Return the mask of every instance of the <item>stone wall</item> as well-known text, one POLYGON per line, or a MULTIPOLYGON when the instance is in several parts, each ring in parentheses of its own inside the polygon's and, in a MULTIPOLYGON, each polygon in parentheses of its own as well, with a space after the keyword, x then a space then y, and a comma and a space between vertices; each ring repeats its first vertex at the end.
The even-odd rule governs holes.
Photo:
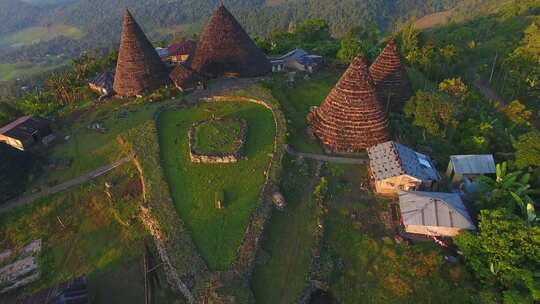
POLYGON ((243 153, 246 140, 248 123, 245 120, 236 118, 218 118, 215 119, 200 121, 193 124, 188 133, 190 158, 192 162, 199 163, 233 163, 238 162, 241 158, 243 153), (195 140, 196 130, 199 125, 213 121, 222 122, 236 122, 240 124, 241 128, 239 137, 240 141, 239 145, 234 150, 229 153, 214 154, 206 153, 198 148, 195 140))
POLYGON ((256 209, 252 214, 242 242, 237 251, 236 257, 231 269, 226 275, 227 279, 242 280, 248 285, 255 265, 255 258, 261 244, 262 236, 267 222, 271 215, 273 209, 272 194, 278 191, 279 179, 281 173, 282 161, 285 152, 286 130, 286 119, 280 108, 278 103, 270 100, 258 99, 240 96, 216 96, 209 98, 203 98, 203 102, 247 102, 259 104, 270 110, 273 114, 276 132, 274 146, 274 151, 272 154, 272 159, 265 173, 266 177, 266 181, 258 200, 256 209))

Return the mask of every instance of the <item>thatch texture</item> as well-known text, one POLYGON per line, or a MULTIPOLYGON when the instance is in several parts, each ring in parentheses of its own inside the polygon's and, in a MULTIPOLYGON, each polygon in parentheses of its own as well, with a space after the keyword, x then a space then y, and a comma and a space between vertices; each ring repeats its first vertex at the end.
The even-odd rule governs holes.
POLYGON ((186 90, 195 89, 199 84, 204 82, 204 78, 199 75, 198 74, 182 64, 178 64, 170 74, 171 79, 175 85, 175 86, 184 91, 186 90))
POLYGON ((383 142, 389 141, 391 136, 388 127, 388 121, 384 112, 376 97, 373 81, 370 77, 366 63, 362 56, 358 56, 352 63, 323 103, 312 113, 308 117, 312 131, 327 147, 334 151, 345 152, 357 152, 383 142))
POLYGON ((126 10, 123 23, 123 29, 121 37, 119 53, 114 84, 114 91, 120 96, 128 97, 138 95, 147 90, 153 90, 169 83, 170 81, 166 67, 147 38, 142 30, 128 10, 126 10))
POLYGON ((230 76, 245 77, 250 77, 261 76, 271 72, 271 64, 263 52, 258 48, 232 14, 222 5, 213 15, 206 26, 199 39, 195 53, 190 60, 192 69, 205 76, 212 77, 230 76))
POLYGON ((388 105, 394 109, 400 109, 405 102, 410 99, 413 94, 397 45, 394 41, 390 41, 384 50, 370 67, 370 73, 374 82, 379 100, 384 106, 388 105))

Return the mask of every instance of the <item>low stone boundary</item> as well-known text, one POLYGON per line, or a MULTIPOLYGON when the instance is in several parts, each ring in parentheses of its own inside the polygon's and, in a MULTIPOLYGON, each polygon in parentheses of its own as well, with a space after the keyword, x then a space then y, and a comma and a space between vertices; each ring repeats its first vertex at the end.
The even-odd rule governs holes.
POLYGON ((247 121, 243 119, 233 118, 219 118, 200 121, 193 124, 188 133, 190 158, 192 162, 197 163, 234 163, 240 160, 242 156, 245 145, 248 125, 247 121), (212 122, 212 121, 221 122, 236 122, 240 124, 241 128, 239 138, 239 143, 235 150, 229 153, 214 154, 206 153, 199 150, 196 141, 196 133, 197 127, 205 123, 212 122))
POLYGON ((135 155, 133 161, 140 174, 143 187, 144 202, 140 207, 140 219, 152 237, 164 269, 167 280, 170 286, 184 296, 188 303, 196 303, 204 289, 210 273, 204 260, 198 253, 189 233, 186 229, 174 206, 159 158, 159 146, 157 140, 157 130, 154 121, 148 122, 128 131, 118 138, 118 142, 135 155))
POLYGON ((230 271, 225 274, 226 279, 242 280, 247 284, 249 283, 255 264, 256 255, 261 244, 262 237, 267 221, 270 217, 273 209, 272 194, 278 191, 279 179, 281 172, 281 164, 285 152, 286 130, 286 119, 280 108, 278 103, 270 100, 258 99, 240 96, 216 96, 209 98, 203 98, 202 102, 246 102, 255 103, 263 106, 270 110, 273 114, 276 132, 274 143, 274 150, 270 164, 265 172, 266 180, 262 191, 257 202, 257 206, 252 215, 244 236, 242 243, 238 249, 235 260, 230 271))

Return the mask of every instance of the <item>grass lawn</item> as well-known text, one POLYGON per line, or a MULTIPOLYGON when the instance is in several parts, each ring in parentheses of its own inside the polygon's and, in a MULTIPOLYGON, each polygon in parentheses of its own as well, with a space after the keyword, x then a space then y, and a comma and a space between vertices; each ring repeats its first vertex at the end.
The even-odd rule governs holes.
POLYGON ((268 259, 265 264, 256 267, 253 278, 252 287, 257 303, 293 303, 307 285, 306 279, 311 263, 311 249, 315 241, 314 231, 317 224, 317 207, 311 200, 314 176, 314 164, 306 162, 301 165, 288 157, 284 162, 284 169, 282 175, 281 188, 287 202, 286 209, 274 212, 267 226, 262 246, 263 254, 263 259, 268 259))
POLYGON ((172 110, 162 113, 158 122, 162 162, 177 210, 191 233, 196 246, 211 269, 218 270, 226 269, 234 259, 236 251, 240 244, 251 214, 254 209, 265 180, 264 172, 268 167, 270 160, 269 153, 273 151, 275 131, 274 122, 271 112, 262 106, 254 104, 232 103, 206 103, 190 109, 172 110), (233 117, 247 120, 249 125, 245 150, 246 159, 232 164, 208 164, 192 163, 189 158, 188 143, 188 129, 197 121, 209 119, 213 116, 220 117, 233 117), (224 190, 225 207, 222 211, 215 208, 215 194, 224 190))
POLYGON ((288 144, 294 149, 301 152, 320 153, 323 151, 320 145, 307 137, 306 130, 308 123, 306 117, 309 112, 311 107, 320 105, 334 86, 339 78, 339 75, 326 76, 314 76, 310 81, 298 81, 296 88, 290 89, 285 86, 285 78, 282 76, 275 76, 272 86, 272 93, 276 99, 280 102, 288 123, 288 144))
MULTIPOLYGON (((129 269, 138 264, 144 251, 144 242, 148 236, 137 218, 138 207, 142 199, 137 171, 132 164, 125 164, 94 181, 70 189, 59 194, 40 199, 33 203, 0 215, 0 248, 20 248, 30 241, 41 238, 43 242, 43 250, 40 257, 40 265, 42 272, 42 278, 25 291, 29 292, 50 286, 76 276, 87 275, 91 289, 91 297, 97 301, 92 303, 110 303, 112 298, 133 303, 142 303, 144 288, 141 283, 143 274, 140 268, 129 269), (106 181, 113 185, 111 189, 113 199, 109 201, 104 185, 106 181), (107 297, 98 297, 99 294, 113 294, 107 297), (107 286, 100 283, 108 280, 107 286), (118 280, 109 280, 116 276, 118 280)), ((0 302, 4 303, 1 297, 0 302)))
POLYGON ((225 153, 232 153, 241 145, 240 138, 242 128, 242 124, 237 121, 209 121, 198 125, 195 129, 195 151, 198 153, 212 154, 225 153))
POLYGON ((480 299, 469 275, 460 265, 450 264, 444 261, 444 255, 448 253, 433 243, 425 243, 413 245, 396 244, 389 237, 392 233, 386 230, 380 220, 378 212, 388 210, 388 201, 374 198, 369 193, 360 191, 359 184, 368 180, 365 167, 345 165, 336 166, 332 165, 327 173, 329 177, 329 191, 328 202, 329 212, 326 217, 326 231, 324 239, 323 257, 334 266, 330 278, 330 291, 339 303, 479 303, 480 299), (350 211, 357 211, 360 217, 355 220, 350 217, 350 211))

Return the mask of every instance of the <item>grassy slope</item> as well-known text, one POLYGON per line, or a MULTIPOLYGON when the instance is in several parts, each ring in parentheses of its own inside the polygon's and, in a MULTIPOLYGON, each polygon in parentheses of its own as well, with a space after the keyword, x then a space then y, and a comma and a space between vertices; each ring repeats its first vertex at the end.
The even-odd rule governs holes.
POLYGON ((164 167, 178 212, 191 232, 195 243, 201 254, 211 269, 225 269, 232 261, 258 197, 265 179, 263 172, 268 166, 270 159, 267 154, 273 150, 274 131, 272 113, 259 105, 238 103, 219 104, 203 104, 193 109, 169 111, 162 114, 159 120, 160 143, 164 167), (248 121, 248 133, 245 153, 248 158, 235 164, 193 164, 189 159, 187 133, 193 122, 210 118, 212 113, 218 116, 243 118, 248 121), (225 210, 216 210, 214 203, 215 192, 225 190, 225 210))
POLYGON ((374 198, 370 194, 359 190, 359 184, 367 181, 366 168, 361 166, 333 165, 328 172, 330 193, 328 199, 329 212, 326 218, 326 232, 324 242, 323 256, 334 264, 334 270, 330 279, 331 291, 339 303, 478 303, 479 299, 468 275, 461 267, 445 262, 442 256, 449 254, 432 243, 417 244, 413 246, 397 245, 390 239, 380 240, 384 236, 390 236, 391 232, 386 230, 379 217, 380 212, 388 210, 388 201, 374 198), (359 213, 359 220, 353 220, 349 215, 352 210, 359 213))
POLYGON ((319 106, 324 100, 337 81, 338 75, 332 75, 330 76, 317 76, 313 80, 307 81, 298 81, 296 89, 289 89, 285 87, 285 78, 276 75, 272 84, 272 94, 279 100, 285 115, 288 122, 288 131, 289 133, 288 144, 297 151, 318 153, 322 152, 321 147, 315 142, 309 139, 306 134, 306 130, 308 123, 306 117, 312 106, 319 106))
POLYGON ((124 156, 124 151, 117 146, 116 137, 123 132, 139 125, 143 122, 152 119, 155 112, 159 107, 172 103, 173 101, 154 103, 136 104, 132 103, 124 104, 117 101, 111 101, 98 107, 87 107, 71 116, 70 121, 66 121, 67 127, 62 130, 65 136, 70 136, 69 140, 60 139, 50 155, 50 159, 70 159, 74 162, 70 168, 55 171, 49 170, 34 183, 33 187, 44 184, 56 184, 79 176, 118 159, 124 156), (88 124, 100 122, 109 130, 104 133, 87 129, 88 124))
POLYGON ((61 59, 53 61, 52 63, 26 63, 22 62, 11 64, 0 64, 0 81, 7 81, 13 79, 51 71, 66 65, 68 61, 61 59))
POLYGON ((61 24, 48 27, 31 27, 7 36, 0 37, 0 50, 9 49, 7 48, 29 45, 43 41, 47 41, 59 36, 64 36, 76 39, 80 39, 85 35, 82 31, 74 27, 61 24))
POLYGON ((314 231, 317 223, 316 214, 316 206, 311 204, 312 187, 309 186, 313 179, 313 166, 305 163, 301 165, 290 159, 285 159, 284 164, 284 170, 282 176, 281 188, 287 202, 286 208, 282 211, 274 212, 266 229, 264 241, 262 245, 263 255, 268 255, 268 260, 266 264, 257 267, 253 275, 252 287, 257 303, 292 303, 307 285, 306 277, 311 261, 311 249, 314 244, 314 231))
MULTIPOLYGON (((132 192, 137 179, 135 168, 130 164, 125 164, 107 175, 89 183, 72 188, 65 192, 38 200, 32 204, 17 208, 0 216, 0 248, 19 248, 31 240, 42 238, 44 247, 40 260, 43 273, 42 279, 31 287, 28 291, 47 287, 78 275, 88 275, 91 287, 91 297, 97 300, 100 294, 108 294, 107 301, 97 301, 96 303, 125 300, 131 303, 140 303, 143 289, 141 268, 135 268, 144 250, 143 241, 147 235, 138 221, 131 221, 136 215, 141 198, 139 191, 132 192), (114 204, 110 202, 105 193, 103 184, 106 181, 114 185, 112 189, 114 204), (111 277, 120 276, 121 280, 115 281, 107 280, 111 277), (104 280, 109 281, 110 285, 99 284, 104 280), (122 285, 125 289, 118 289, 122 285)), ((4 303, 1 297, 0 302, 4 303)))

